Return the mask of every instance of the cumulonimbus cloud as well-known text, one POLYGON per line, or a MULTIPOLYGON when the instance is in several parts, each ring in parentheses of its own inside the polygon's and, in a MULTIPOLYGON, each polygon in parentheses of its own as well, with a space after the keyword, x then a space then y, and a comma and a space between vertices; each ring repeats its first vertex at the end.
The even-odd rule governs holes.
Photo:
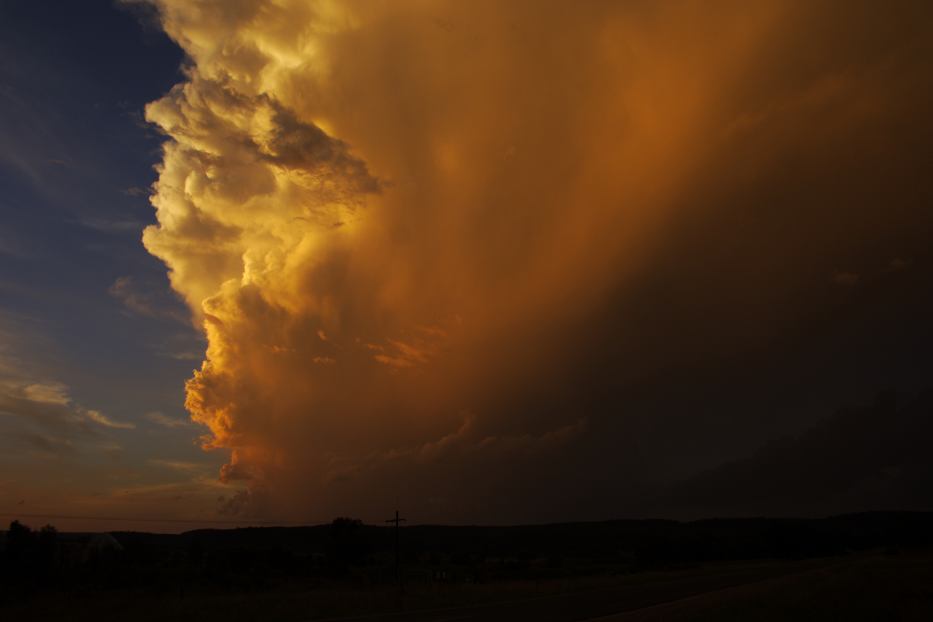
POLYGON ((776 116, 825 96, 822 90, 765 107, 734 86, 771 62, 786 33, 781 26, 806 14, 806 6, 777 2, 676 3, 519 1, 353 2, 290 0, 153 0, 165 31, 186 51, 185 81, 146 109, 146 118, 168 136, 152 200, 159 221, 144 232, 144 246, 167 264, 172 285, 187 302, 209 340, 205 360, 188 384, 186 405, 194 420, 209 427, 204 446, 231 452, 221 477, 249 482, 273 508, 278 490, 302 490, 301 512, 373 493, 390 471, 417 481, 425 459, 447 461, 442 471, 470 472, 495 455, 501 470, 526 446, 537 444, 553 449, 587 434, 586 413, 530 407, 521 397, 540 393, 542 384, 580 362, 566 354, 575 337, 561 331, 602 303, 603 297, 641 267, 668 221, 699 184, 693 179, 722 144, 776 116))

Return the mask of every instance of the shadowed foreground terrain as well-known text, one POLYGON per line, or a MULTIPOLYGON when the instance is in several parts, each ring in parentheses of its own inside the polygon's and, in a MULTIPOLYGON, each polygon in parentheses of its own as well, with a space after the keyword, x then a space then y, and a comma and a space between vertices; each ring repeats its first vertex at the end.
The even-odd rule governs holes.
POLYGON ((506 527, 412 526, 401 530, 402 584, 396 583, 393 530, 339 518, 327 526, 194 531, 176 535, 118 532, 111 534, 59 534, 50 528, 33 533, 17 523, 3 536, 3 585, 0 608, 3 619, 266 620, 316 620, 362 616, 378 620, 571 620, 792 619, 933 619, 933 513, 872 513, 813 520, 767 519, 704 520, 686 523, 659 520, 506 527))

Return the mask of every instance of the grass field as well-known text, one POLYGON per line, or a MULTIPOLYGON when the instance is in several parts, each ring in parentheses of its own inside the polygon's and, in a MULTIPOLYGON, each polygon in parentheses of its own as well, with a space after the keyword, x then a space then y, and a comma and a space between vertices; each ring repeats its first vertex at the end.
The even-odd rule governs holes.
POLYGON ((132 620, 136 621, 201 620, 293 622, 361 617, 406 622, 437 620, 540 620, 556 622, 592 619, 621 620, 933 620, 933 553, 888 554, 872 553, 802 561, 772 561, 710 564, 615 576, 588 577, 555 581, 511 581, 483 585, 407 586, 403 594, 386 586, 354 589, 320 582, 293 582, 266 590, 229 591, 191 590, 181 579, 176 586, 142 590, 92 589, 15 596, 0 611, 6 620, 132 620))

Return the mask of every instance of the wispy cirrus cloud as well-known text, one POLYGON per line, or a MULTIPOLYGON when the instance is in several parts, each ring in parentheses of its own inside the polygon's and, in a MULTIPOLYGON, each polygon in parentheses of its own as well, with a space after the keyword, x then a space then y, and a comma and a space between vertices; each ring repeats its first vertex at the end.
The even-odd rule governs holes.
POLYGON ((182 323, 190 323, 189 317, 169 298, 169 293, 154 287, 141 286, 133 276, 121 276, 116 279, 107 290, 110 296, 121 303, 127 311, 137 315, 155 319, 170 319, 182 323))
POLYGON ((0 415, 19 431, 10 433, 23 439, 32 447, 50 454, 61 455, 73 453, 81 443, 97 444, 104 430, 133 430, 136 424, 113 418, 97 409, 88 408, 74 399, 71 387, 57 379, 49 378, 22 356, 22 352, 28 351, 30 342, 33 346, 42 340, 21 326, 19 332, 8 325, 16 321, 0 315, 0 336, 4 337, 0 350, 0 415))
POLYGON ((194 462, 162 459, 151 459, 147 462, 154 466, 164 468, 175 471, 186 472, 205 471, 211 467, 204 464, 194 462))
POLYGON ((33 402, 66 405, 70 403, 71 399, 68 393, 68 387, 62 383, 58 382, 50 382, 38 382, 27 385, 23 388, 23 393, 25 397, 33 402))
POLYGON ((193 427, 193 423, 189 420, 170 416, 158 411, 153 411, 145 413, 144 417, 151 422, 162 427, 172 429, 193 427))
POLYGON ((117 421, 96 410, 84 410, 83 413, 90 421, 108 428, 117 429, 135 429, 136 425, 132 423, 117 421))

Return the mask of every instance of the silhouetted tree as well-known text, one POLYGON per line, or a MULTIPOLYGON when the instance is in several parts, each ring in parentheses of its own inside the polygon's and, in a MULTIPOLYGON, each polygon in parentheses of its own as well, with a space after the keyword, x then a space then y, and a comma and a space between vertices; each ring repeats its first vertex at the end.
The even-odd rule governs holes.
POLYGON ((44 582, 50 574, 56 560, 57 542, 57 531, 49 524, 37 533, 18 521, 14 520, 11 524, 7 533, 6 571, 11 579, 17 583, 35 583, 44 582))
POLYGON ((17 520, 11 522, 7 535, 7 554, 10 560, 14 565, 22 563, 27 560, 34 546, 35 540, 35 535, 29 527, 22 524, 17 520))
POLYGON ((341 565, 360 563, 365 558, 366 550, 366 544, 363 537, 361 520, 344 517, 339 517, 332 520, 328 556, 332 563, 341 565))

